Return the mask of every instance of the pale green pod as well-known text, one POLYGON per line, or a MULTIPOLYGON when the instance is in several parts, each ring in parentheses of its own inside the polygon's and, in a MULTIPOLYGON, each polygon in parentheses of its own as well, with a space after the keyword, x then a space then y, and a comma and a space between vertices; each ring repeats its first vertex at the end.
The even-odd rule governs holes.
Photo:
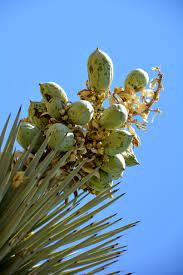
POLYGON ((117 154, 117 155, 108 157, 108 161, 106 161, 102 164, 101 169, 106 172, 110 174, 111 174, 113 179, 117 179, 121 177, 123 174, 126 167, 124 158, 121 154, 117 154))
POLYGON ((104 92, 109 90, 110 88, 111 83, 113 79, 113 64, 111 58, 104 52, 97 48, 93 53, 89 56, 87 65, 88 69, 89 85, 90 88, 95 90, 98 92, 102 91, 104 92))
POLYGON ((66 93, 62 87, 58 84, 54 82, 46 82, 48 83, 43 83, 39 84, 41 93, 44 99, 45 97, 46 101, 50 101, 50 99, 54 97, 59 97, 65 104, 68 100, 66 93))
POLYGON ((145 88, 149 81, 149 77, 147 72, 142 69, 137 68, 137 69, 134 70, 130 72, 127 76, 125 80, 125 89, 132 88, 137 92, 145 88))
POLYGON ((99 170, 100 178, 100 180, 98 177, 94 176, 91 177, 88 183, 87 182, 88 187, 97 192, 101 192, 110 187, 112 187, 113 183, 112 180, 112 176, 109 174, 101 170, 99 170))
POLYGON ((30 101, 30 105, 28 111, 28 115, 31 122, 33 124, 39 128, 39 129, 44 130, 46 126, 47 126, 49 122, 49 118, 48 115, 43 115, 42 117, 42 114, 47 112, 47 110, 45 104, 46 103, 40 102, 36 102, 30 101))
POLYGON ((36 143, 32 151, 32 153, 36 153, 39 148, 43 142, 44 141, 44 137, 41 131, 35 126, 27 122, 23 121, 21 121, 19 125, 19 126, 17 134, 17 140, 20 145, 25 149, 28 149, 29 145, 31 144, 33 140, 36 135, 38 136, 37 138, 36 143))
POLYGON ((67 113, 69 120, 72 124, 79 125, 84 125, 86 124, 92 119, 94 111, 93 107, 90 102, 89 102, 85 100, 80 100, 82 101, 75 102, 70 105, 67 111, 67 113))
POLYGON ((118 128, 123 126, 126 122, 128 118, 128 114, 127 110, 125 106, 121 104, 114 104, 109 107, 110 108, 105 109, 101 117, 99 122, 102 127, 106 129, 113 129, 118 128))
POLYGON ((61 152, 65 152, 68 151, 73 148, 74 144, 74 135, 73 133, 68 127, 61 123, 55 123, 49 127, 46 133, 46 137, 50 137, 48 145, 53 149, 55 149, 61 152))
POLYGON ((109 136, 103 141, 104 151, 107 155, 113 156, 120 153, 124 152, 130 145, 132 141, 132 136, 128 131, 121 129, 114 129, 109 136))
POLYGON ((57 119, 61 118, 61 114, 60 111, 64 109, 64 104, 61 100, 60 98, 56 97, 52 98, 49 102, 46 102, 46 105, 47 111, 51 117, 57 119))
POLYGON ((132 167, 131 166, 139 165, 139 163, 137 159, 131 146, 127 149, 127 150, 122 153, 123 156, 125 160, 126 166, 132 167))

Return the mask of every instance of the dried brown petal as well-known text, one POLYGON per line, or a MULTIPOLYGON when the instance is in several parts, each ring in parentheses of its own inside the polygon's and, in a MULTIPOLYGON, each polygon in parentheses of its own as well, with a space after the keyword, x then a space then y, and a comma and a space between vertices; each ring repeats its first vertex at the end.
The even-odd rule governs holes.
POLYGON ((13 178, 13 186, 14 188, 18 188, 23 182, 24 180, 24 176, 25 172, 21 171, 18 171, 13 178))

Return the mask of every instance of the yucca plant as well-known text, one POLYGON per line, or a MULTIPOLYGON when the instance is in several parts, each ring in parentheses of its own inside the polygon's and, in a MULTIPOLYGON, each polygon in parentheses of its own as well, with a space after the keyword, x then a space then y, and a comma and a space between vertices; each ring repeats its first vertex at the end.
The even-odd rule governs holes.
MULTIPOLYGON (((65 92, 58 84, 52 82, 40 84, 40 89, 43 99, 39 102, 31 102, 28 113, 28 117, 19 121, 20 109, 16 117, 8 137, 5 137, 10 117, 8 117, 0 137, 0 273, 9 274, 96 274, 111 265, 117 261, 119 256, 126 251, 126 246, 120 246, 117 240, 121 237, 122 232, 136 225, 137 222, 117 227, 114 226, 122 219, 115 219, 116 213, 107 217, 105 209, 121 198, 124 194, 116 194, 120 187, 120 181, 113 185, 113 181, 121 178, 126 167, 139 164, 133 150, 134 146, 139 146, 140 141, 132 125, 144 130, 153 103, 158 100, 161 88, 162 75, 158 67, 158 77, 152 80, 150 89, 146 89, 149 80, 146 72, 140 69, 130 72, 125 81, 125 88, 115 88, 113 93, 110 92, 110 87, 113 76, 113 67, 111 59, 103 52, 98 49, 88 58, 88 75, 87 88, 78 93, 81 100, 73 103, 69 101, 65 92), (16 139, 25 150, 19 152, 13 147, 16 139), (94 218, 101 211, 106 214, 103 219, 94 218), (107 108, 103 108, 103 103, 108 98, 111 105, 107 108), (139 121, 138 116, 144 120, 139 121), (5 139, 5 143, 1 151, 2 146, 5 139)), ((121 272, 115 271, 107 274, 116 274, 121 272)), ((160 109, 155 109, 154 112, 158 113, 160 109)))

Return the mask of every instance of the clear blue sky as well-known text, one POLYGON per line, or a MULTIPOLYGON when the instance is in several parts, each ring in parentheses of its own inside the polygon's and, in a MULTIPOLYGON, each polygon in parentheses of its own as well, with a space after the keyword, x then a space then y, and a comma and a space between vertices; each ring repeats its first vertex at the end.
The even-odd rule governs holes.
POLYGON ((149 128, 148 132, 141 134, 142 146, 136 151, 141 164, 140 166, 128 169, 125 175, 121 190, 127 193, 126 197, 116 204, 111 211, 118 211, 120 216, 124 217, 124 222, 130 222, 141 219, 141 224, 128 232, 121 242, 129 245, 127 254, 121 258, 116 268, 134 272, 138 275, 170 275, 183 274, 183 206, 182 199, 183 195, 182 170, 182 109, 183 53, 183 4, 182 0, 168 1, 159 0, 150 1, 140 0, 136 1, 128 0, 100 0, 84 1, 58 0, 20 1, 0 0, 0 7, 0 115, 1 127, 10 110, 14 116, 19 106, 23 104, 22 116, 26 116, 29 100, 40 100, 38 82, 53 81, 60 83, 67 92, 70 99, 77 100, 76 93, 84 87, 87 76, 86 62, 89 54, 97 47, 107 52, 112 58, 114 65, 114 76, 113 87, 123 85, 124 79, 129 70, 138 67, 145 68, 150 74, 150 68, 155 65, 160 65, 165 76, 164 81, 165 90, 162 94, 159 105, 163 112, 149 128))

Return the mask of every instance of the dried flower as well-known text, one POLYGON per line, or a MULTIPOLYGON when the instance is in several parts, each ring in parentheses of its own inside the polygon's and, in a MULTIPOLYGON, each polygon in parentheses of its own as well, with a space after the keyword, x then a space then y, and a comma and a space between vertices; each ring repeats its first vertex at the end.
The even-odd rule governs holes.
POLYGON ((13 178, 13 186, 14 188, 18 188, 23 182, 24 180, 24 176, 25 172, 23 171, 18 171, 13 178))

